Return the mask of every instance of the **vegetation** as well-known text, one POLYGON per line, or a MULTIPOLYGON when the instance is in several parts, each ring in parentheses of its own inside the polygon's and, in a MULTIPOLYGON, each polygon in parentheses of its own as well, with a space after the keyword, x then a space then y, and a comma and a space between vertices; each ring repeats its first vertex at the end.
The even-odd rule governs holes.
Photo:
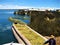
POLYGON ((20 20, 16 19, 12 17, 10 17, 9 20, 10 21, 14 23, 26 24, 26 23, 20 20))
POLYGON ((15 25, 22 35, 23 35, 29 40, 32 45, 43 45, 43 44, 45 40, 38 35, 34 32, 29 29, 29 28, 24 25, 23 26, 20 24, 15 24, 15 25))
POLYGON ((31 22, 29 26, 41 34, 46 36, 47 34, 48 36, 52 34, 56 36, 60 36, 60 12, 56 11, 46 11, 48 10, 44 11, 36 12, 36 11, 31 13, 31 22))
POLYGON ((28 11, 30 10, 25 11, 24 9, 20 9, 20 10, 14 12, 15 16, 16 14, 19 15, 23 15, 23 16, 27 14, 29 16, 32 12, 35 13, 40 12, 38 11, 28 11))
POLYGON ((14 14, 23 15, 25 15, 25 11, 23 10, 17 10, 19 11, 15 11, 14 14))

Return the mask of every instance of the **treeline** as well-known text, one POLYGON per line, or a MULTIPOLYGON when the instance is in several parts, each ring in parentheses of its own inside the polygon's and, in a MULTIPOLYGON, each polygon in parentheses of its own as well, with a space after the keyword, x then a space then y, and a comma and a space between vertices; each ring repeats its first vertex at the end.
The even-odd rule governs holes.
POLYGON ((57 11, 51 11, 45 10, 47 11, 38 11, 40 12, 36 11, 32 11, 30 15, 31 15, 31 21, 29 25, 29 26, 39 33, 46 36, 47 34, 48 36, 52 34, 56 36, 60 36, 60 13, 57 9, 57 11))

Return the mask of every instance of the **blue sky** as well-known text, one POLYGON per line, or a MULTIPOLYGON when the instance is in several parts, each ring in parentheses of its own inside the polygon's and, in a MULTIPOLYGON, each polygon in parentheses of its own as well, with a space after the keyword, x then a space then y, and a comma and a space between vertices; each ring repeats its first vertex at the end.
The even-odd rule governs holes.
POLYGON ((60 0, 0 0, 0 9, 13 9, 26 8, 60 8, 60 0))

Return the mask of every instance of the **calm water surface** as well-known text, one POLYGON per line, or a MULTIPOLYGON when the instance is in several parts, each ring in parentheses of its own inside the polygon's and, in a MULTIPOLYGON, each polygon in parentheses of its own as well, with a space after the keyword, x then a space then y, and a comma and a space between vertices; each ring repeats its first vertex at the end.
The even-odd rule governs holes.
MULTIPOLYGON (((14 17, 14 16, 13 12, 16 10, 4 10, 0 9, 0 45, 7 43, 13 42, 17 42, 17 41, 14 36, 11 29, 12 25, 12 23, 7 19, 10 17, 14 17)), ((22 17, 24 16, 20 16, 20 18, 22 20, 27 23, 31 22, 28 20, 23 20, 25 19, 21 18, 22 17)), ((15 15, 15 17, 16 17, 16 16, 15 15)), ((27 16, 26 15, 26 17, 27 17, 27 16)))

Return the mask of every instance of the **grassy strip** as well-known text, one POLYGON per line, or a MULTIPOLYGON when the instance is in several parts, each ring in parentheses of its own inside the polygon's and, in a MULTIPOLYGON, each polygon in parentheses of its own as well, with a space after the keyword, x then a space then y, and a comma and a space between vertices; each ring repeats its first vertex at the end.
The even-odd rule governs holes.
POLYGON ((29 40, 32 45, 43 45, 43 44, 45 40, 35 33, 28 28, 24 25, 19 24, 15 24, 15 25, 20 32, 29 40))
POLYGON ((16 19, 12 17, 9 17, 9 21, 13 22, 14 23, 26 24, 26 23, 20 20, 16 19))

